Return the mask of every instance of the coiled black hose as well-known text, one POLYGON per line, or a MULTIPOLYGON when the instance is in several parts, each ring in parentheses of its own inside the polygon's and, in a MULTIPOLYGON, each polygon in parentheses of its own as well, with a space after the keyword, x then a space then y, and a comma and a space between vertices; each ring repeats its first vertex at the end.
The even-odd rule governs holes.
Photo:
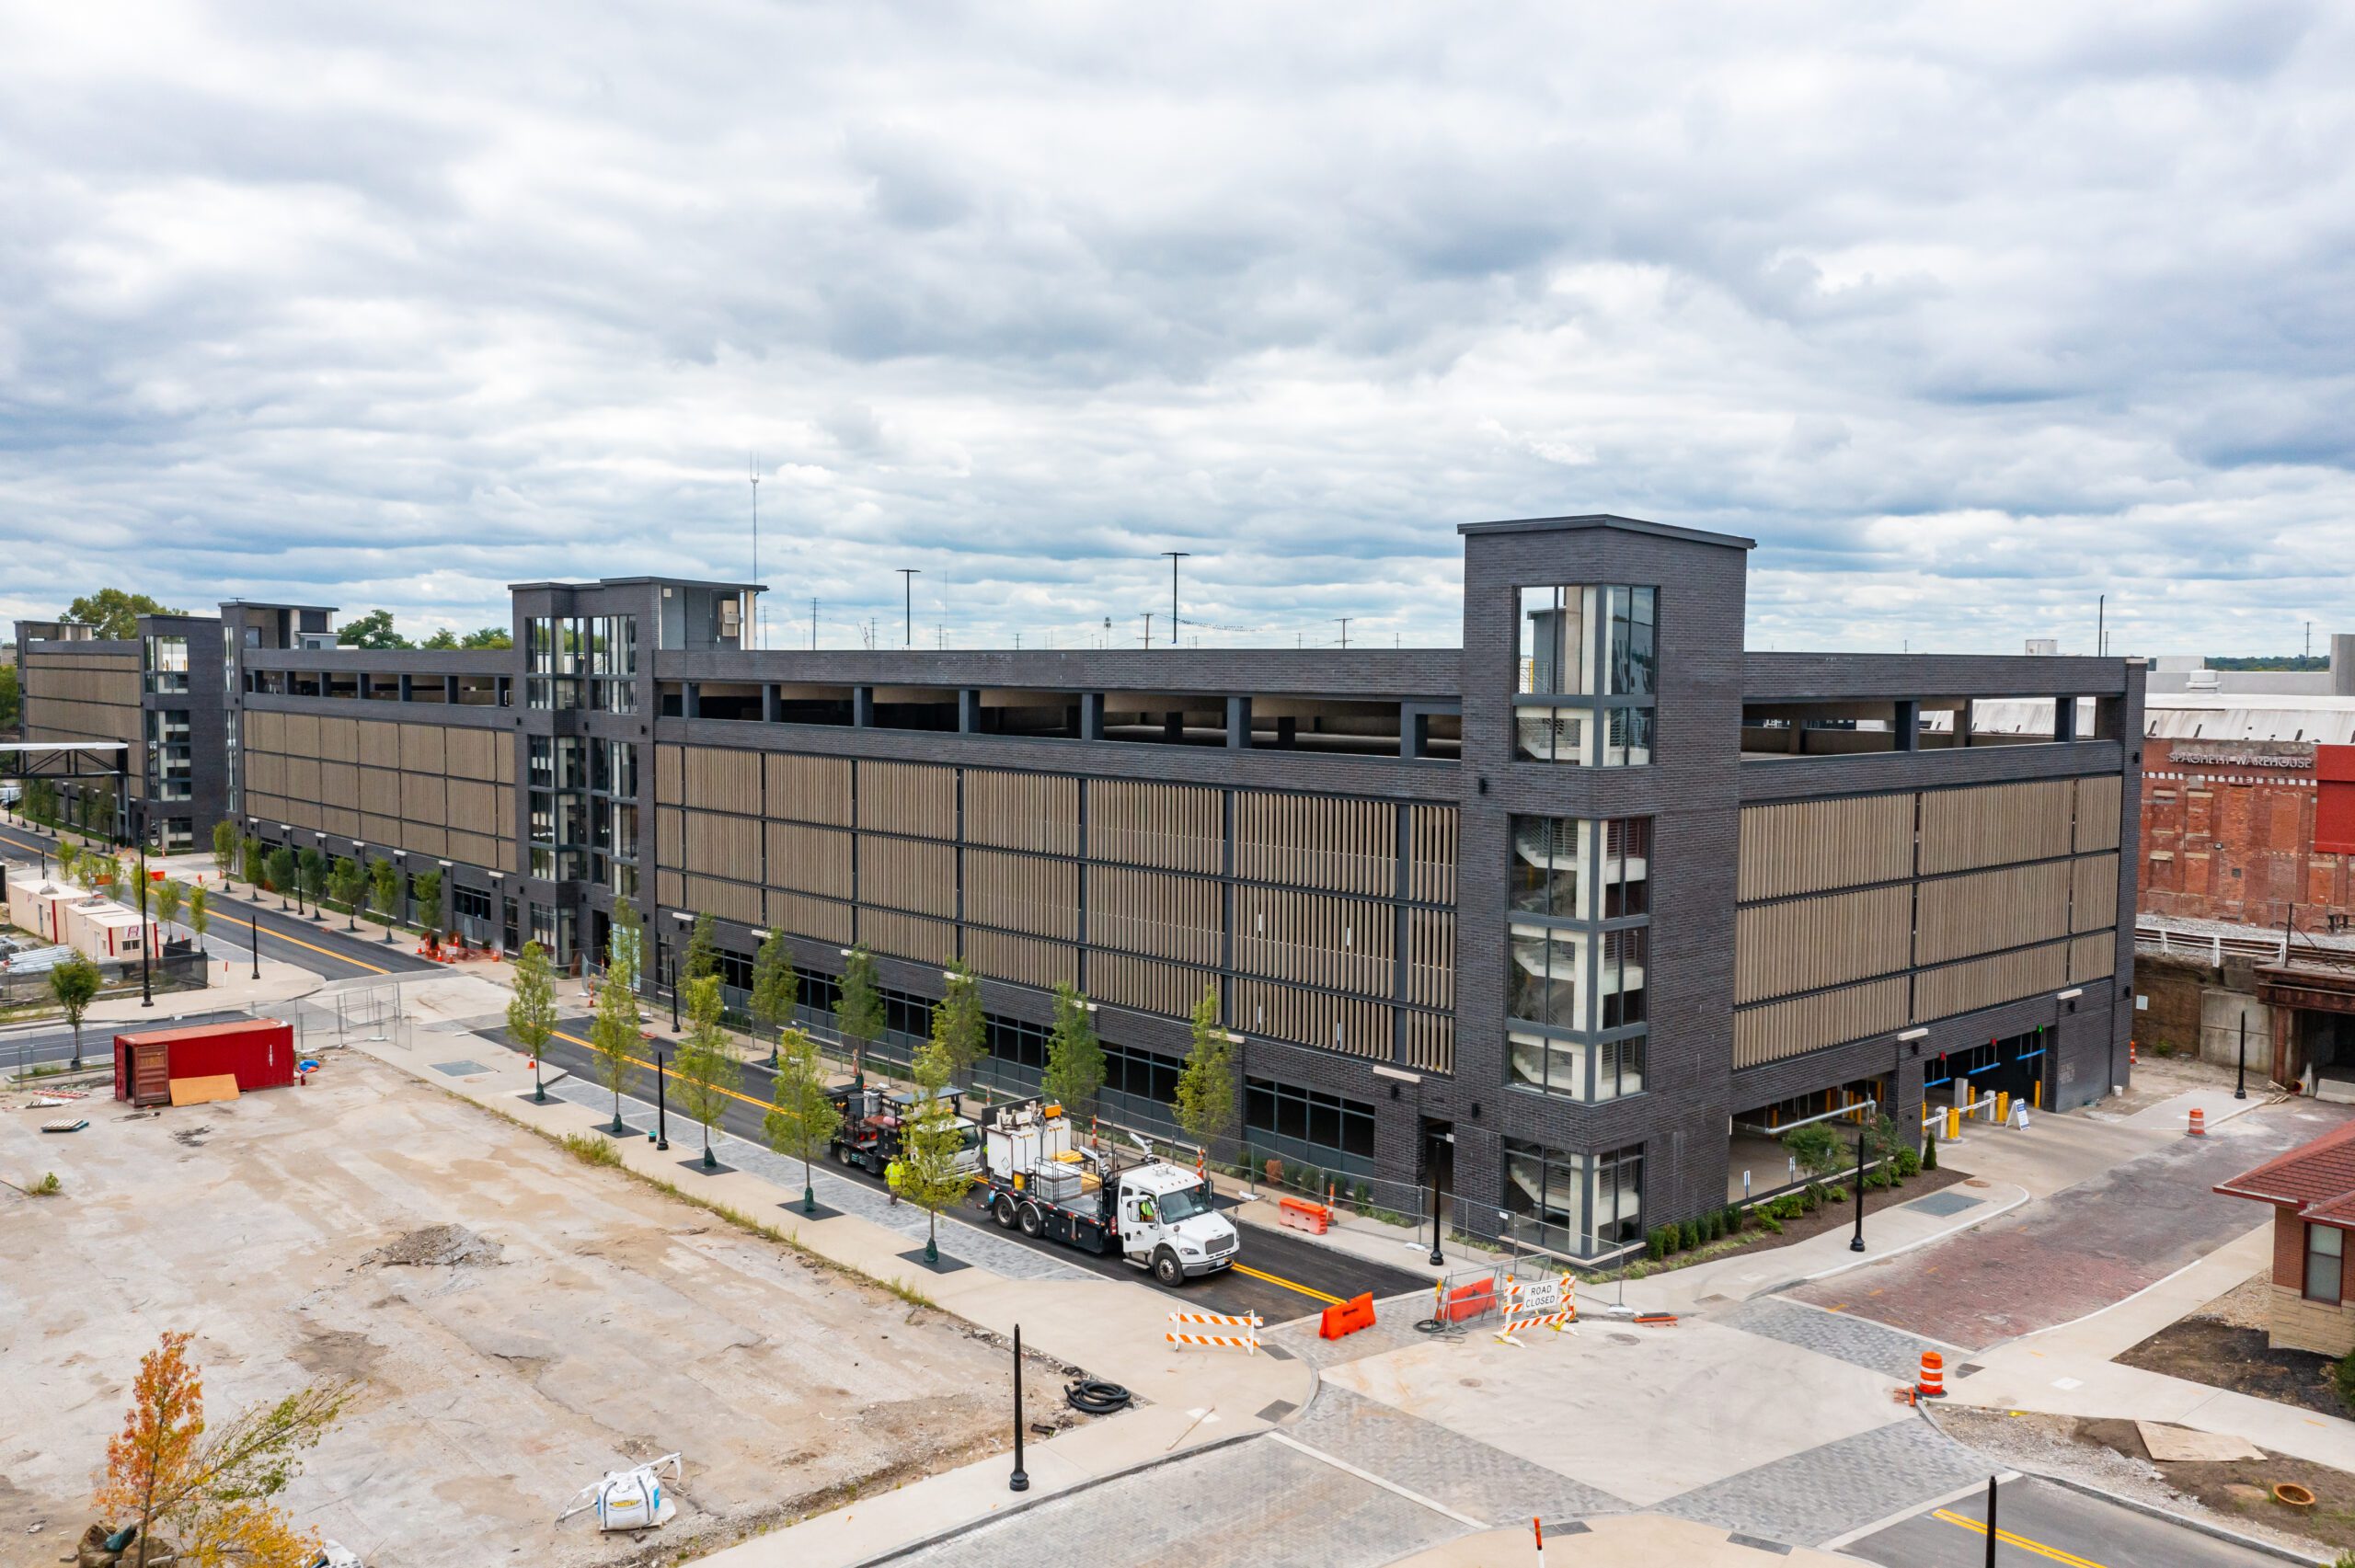
POLYGON ((1101 1379, 1079 1379, 1065 1384, 1066 1402, 1074 1408, 1090 1414, 1106 1414, 1126 1408, 1132 1402, 1132 1395, 1124 1386, 1101 1379))

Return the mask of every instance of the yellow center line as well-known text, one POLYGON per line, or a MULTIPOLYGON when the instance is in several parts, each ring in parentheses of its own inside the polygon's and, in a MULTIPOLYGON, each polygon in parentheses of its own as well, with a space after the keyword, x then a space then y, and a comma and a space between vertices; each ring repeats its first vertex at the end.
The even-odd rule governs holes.
POLYGON ((31 850, 38 853, 47 853, 52 852, 52 845, 29 841, 0 833, 0 841, 5 841, 21 849, 31 850))
MULTIPOLYGON (((2032 1540, 1999 1528, 1996 1532, 1997 1541, 2061 1563, 2066 1568, 2106 1568, 2103 1564, 2063 1550, 2032 1540)), ((1985 1524, 1946 1509, 1939 1509, 1931 1516, 1983 1537, 1987 1534, 1985 1524)))
POLYGON ((1283 1277, 1254 1269, 1238 1263, 1230 1265, 1231 1271, 1286 1288, 1330 1305, 1343 1305, 1341 1299, 1315 1289, 1283 1277))
MULTIPOLYGON (((1341 1299, 1297 1283, 1284 1277, 1254 1269, 1240 1264, 1230 1265, 1232 1271, 1283 1288, 1329 1305, 1342 1305, 1341 1299)), ((729 1089, 722 1089, 721 1093, 742 1103, 766 1110, 770 1103, 729 1089)), ((591 1042, 561 1030, 554 1030, 552 1036, 593 1051, 598 1048, 591 1042)), ((625 1053, 625 1059, 637 1066, 650 1071, 655 1070, 655 1064, 625 1053)))
MULTIPOLYGON (((264 926, 259 934, 273 940, 288 943, 368 972, 382 975, 390 971, 264 926)), ((222 911, 211 911, 212 919, 251 929, 254 924, 222 911)))

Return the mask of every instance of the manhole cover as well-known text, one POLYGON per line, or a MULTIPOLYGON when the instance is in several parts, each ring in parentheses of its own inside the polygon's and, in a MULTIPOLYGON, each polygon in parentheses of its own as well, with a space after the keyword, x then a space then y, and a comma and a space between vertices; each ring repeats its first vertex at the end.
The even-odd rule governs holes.
POLYGON ((1611 1333, 1605 1336, 1610 1343, 1623 1345, 1636 1345, 1641 1343, 1641 1336, 1626 1333, 1611 1333))

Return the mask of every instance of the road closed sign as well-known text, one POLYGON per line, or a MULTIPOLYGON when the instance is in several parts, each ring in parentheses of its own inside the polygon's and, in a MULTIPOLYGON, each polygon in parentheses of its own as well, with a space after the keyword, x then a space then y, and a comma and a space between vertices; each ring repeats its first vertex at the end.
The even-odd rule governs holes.
POLYGON ((1571 1283, 1567 1276, 1559 1279, 1520 1285, 1517 1310, 1520 1314, 1530 1316, 1546 1316, 1571 1310, 1571 1283))

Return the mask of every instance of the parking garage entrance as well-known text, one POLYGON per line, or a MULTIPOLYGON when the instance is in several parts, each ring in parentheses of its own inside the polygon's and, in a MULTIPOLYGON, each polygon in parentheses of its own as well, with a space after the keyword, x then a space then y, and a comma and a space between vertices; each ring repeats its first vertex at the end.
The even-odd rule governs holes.
POLYGON ((1732 1204, 1772 1194, 1801 1182, 1805 1175, 1779 1139, 1792 1127, 1821 1122, 1831 1126, 1849 1139, 1869 1113, 1890 1114, 1888 1080, 1878 1076, 1806 1092, 1735 1114, 1729 1146, 1727 1201, 1732 1204))
POLYGON ((1993 1093, 2040 1107, 2052 1033, 2049 1025, 2009 1036, 1993 1037, 1980 1046, 1945 1052, 1924 1060, 1924 1104, 1926 1108, 1974 1103, 1993 1093))

